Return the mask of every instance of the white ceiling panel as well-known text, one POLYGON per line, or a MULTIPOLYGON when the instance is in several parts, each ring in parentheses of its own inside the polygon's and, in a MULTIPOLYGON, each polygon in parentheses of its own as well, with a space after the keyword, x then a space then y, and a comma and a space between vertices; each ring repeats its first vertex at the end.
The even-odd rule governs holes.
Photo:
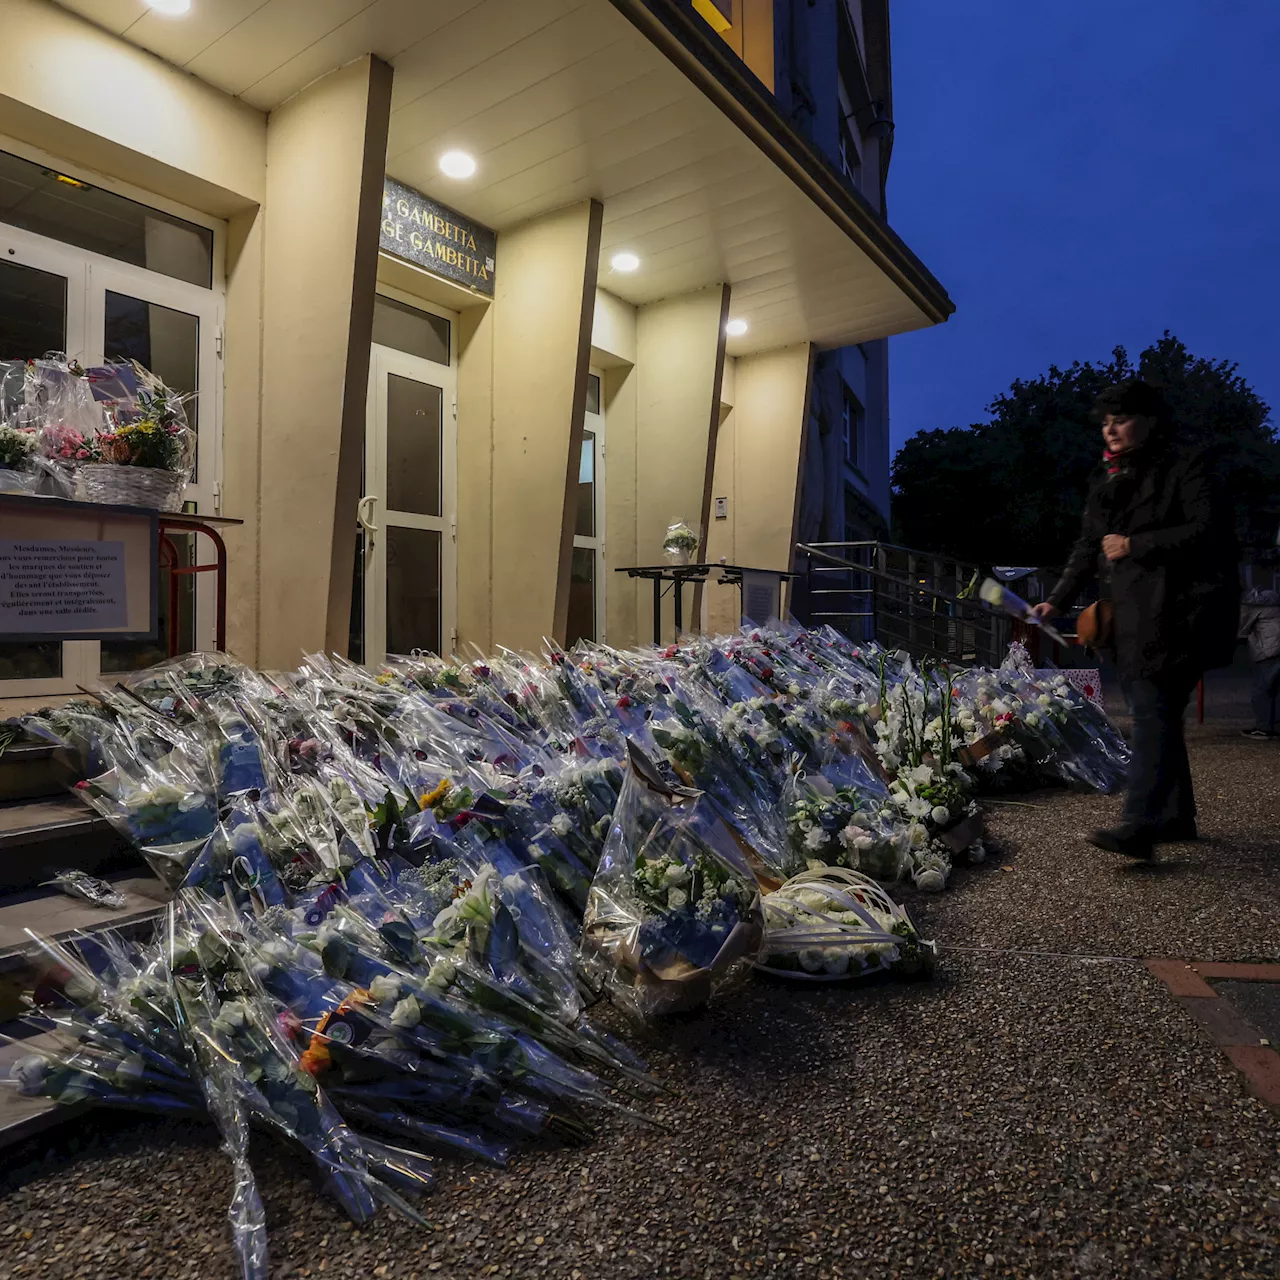
POLYGON ((127 38, 172 63, 184 67, 258 11, 266 7, 272 0, 193 0, 191 11, 181 17, 162 14, 149 9, 126 31, 127 38))
POLYGON ((475 0, 378 0, 347 21, 311 43, 299 53, 283 62, 241 94, 245 101, 263 110, 271 109, 329 71, 354 57, 353 50, 372 53, 391 63, 421 42, 445 38, 437 34, 458 16, 475 8, 475 0))
POLYGON ((500 231, 542 213, 591 197, 604 205, 601 284, 636 305, 717 283, 731 284, 734 314, 749 320, 749 334, 730 341, 730 352, 741 354, 808 339, 832 346, 923 326, 945 311, 945 297, 932 285, 903 287, 887 263, 900 260, 866 214, 862 216, 878 256, 869 253, 608 0, 196 0, 187 19, 164 19, 138 0, 66 0, 64 5, 267 112, 325 73, 371 52, 395 67, 387 166, 390 175, 500 231), (475 155, 479 172, 468 182, 451 182, 438 171, 439 155, 454 146, 475 155), (608 257, 624 246, 642 257, 639 271, 625 276, 608 271, 608 257))
POLYGON ((122 34, 134 23, 152 11, 142 0, 59 0, 60 7, 71 11, 118 35, 122 34))
POLYGON ((370 4, 370 0, 269 0, 185 64, 189 71, 237 97, 281 65, 338 28, 370 4))

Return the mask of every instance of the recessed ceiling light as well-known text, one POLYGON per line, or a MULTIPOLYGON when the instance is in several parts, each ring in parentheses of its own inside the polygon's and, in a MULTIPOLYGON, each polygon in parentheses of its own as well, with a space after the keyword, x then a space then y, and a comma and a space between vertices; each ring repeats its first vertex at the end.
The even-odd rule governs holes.
POLYGON ((465 152, 454 150, 446 153, 440 158, 439 167, 446 176, 457 179, 469 178, 475 174, 477 167, 475 159, 465 152))
POLYGON ((725 330, 727 335, 734 337, 744 335, 748 330, 748 324, 746 320, 742 319, 732 319, 727 322, 725 330))
POLYGON ((611 260, 611 265, 613 269, 620 272, 629 273, 637 270, 640 264, 640 259, 635 253, 624 251, 614 255, 611 260))
POLYGON ((189 12, 192 0, 145 0, 149 7, 159 13, 172 16, 177 16, 189 12))

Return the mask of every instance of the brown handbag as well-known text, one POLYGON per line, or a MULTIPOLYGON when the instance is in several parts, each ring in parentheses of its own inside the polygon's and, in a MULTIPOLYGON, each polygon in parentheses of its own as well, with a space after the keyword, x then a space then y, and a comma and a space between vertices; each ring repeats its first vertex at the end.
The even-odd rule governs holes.
POLYGON ((1112 648, 1114 641, 1114 607, 1112 601, 1104 598, 1082 610, 1077 620, 1077 641, 1080 645, 1097 650, 1112 648))

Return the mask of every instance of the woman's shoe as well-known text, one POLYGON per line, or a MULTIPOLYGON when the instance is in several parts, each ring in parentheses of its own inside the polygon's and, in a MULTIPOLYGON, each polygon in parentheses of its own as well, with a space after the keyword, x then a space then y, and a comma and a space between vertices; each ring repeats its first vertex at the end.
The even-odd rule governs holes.
POLYGON ((1116 828, 1095 830, 1086 837, 1089 843, 1104 850, 1140 860, 1151 860, 1154 856, 1158 828, 1142 827, 1126 824, 1116 828))

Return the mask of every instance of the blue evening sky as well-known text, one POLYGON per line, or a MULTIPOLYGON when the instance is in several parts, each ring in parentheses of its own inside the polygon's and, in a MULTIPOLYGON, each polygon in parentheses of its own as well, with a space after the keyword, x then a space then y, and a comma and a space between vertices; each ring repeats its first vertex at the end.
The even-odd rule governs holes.
POLYGON ((1080 359, 1103 359, 1119 343, 1135 355, 1168 327, 1197 355, 1230 360, 1280 416, 1280 0, 893 0, 891 15, 896 135, 888 188, 889 221, 946 287, 958 309, 947 324, 893 339, 890 349, 893 451, 918 429, 966 425, 986 419, 985 406, 1014 380, 1080 359))

